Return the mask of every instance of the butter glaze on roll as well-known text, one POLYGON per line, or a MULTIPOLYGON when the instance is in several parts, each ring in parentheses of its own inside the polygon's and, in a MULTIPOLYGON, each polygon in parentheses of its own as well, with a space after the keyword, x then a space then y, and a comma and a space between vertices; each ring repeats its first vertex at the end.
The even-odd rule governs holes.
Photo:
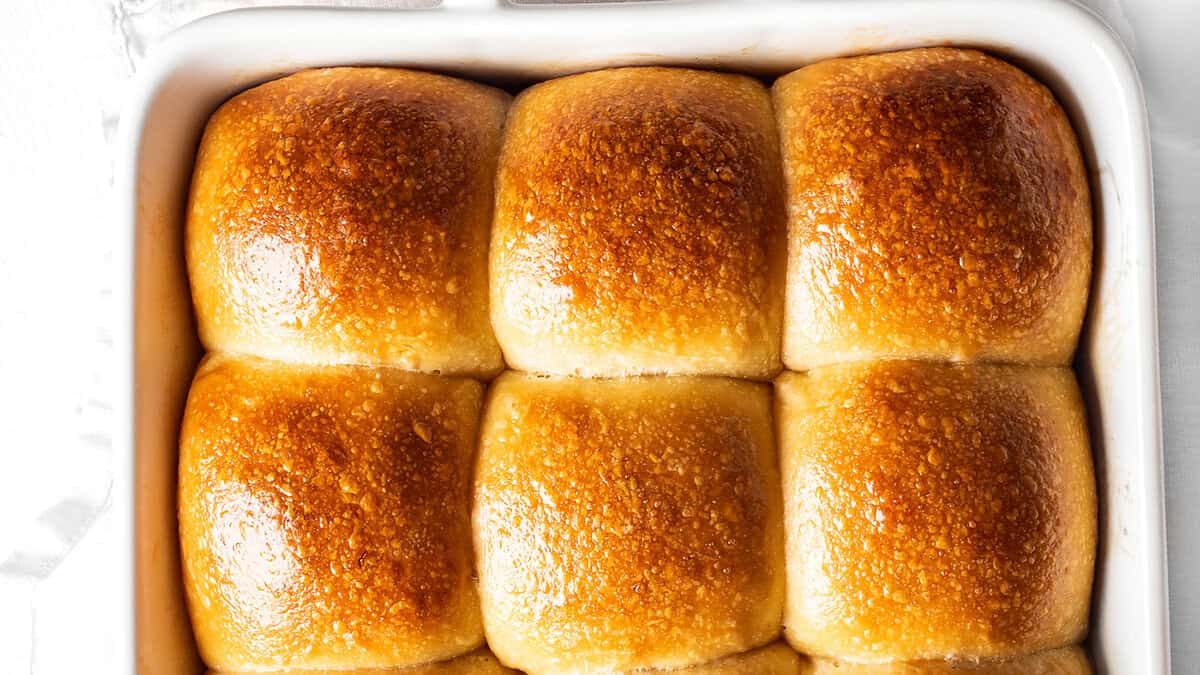
POLYGON ((492 375, 503 367, 488 315, 487 254, 495 166, 508 95, 488 87, 433 74, 382 68, 335 68, 298 73, 246 91, 222 105, 209 121, 198 154, 191 193, 186 242, 189 273, 202 343, 210 350, 236 352, 296 362, 386 364, 414 370, 476 375, 492 375))
POLYGON ((808 660, 800 672, 804 675, 1032 675, 1091 675, 1092 670, 1084 651, 1076 646, 1052 650, 1021 658, 996 662, 943 661, 899 662, 875 664, 864 664, 824 659, 808 660))
POLYGON ((1092 228, 1088 186, 1076 139, 1065 114, 1045 87, 1007 63, 972 50, 936 48, 824 61, 782 77, 772 89, 782 142, 789 211, 789 259, 783 360, 789 369, 802 370, 836 362, 878 358, 920 358, 1064 365, 1070 361, 1084 317, 1091 269, 1092 228))
POLYGON ((696 665, 768 643, 779 633, 784 581, 781 516, 767 385, 719 378, 676 377, 611 380, 545 379, 506 372, 492 386, 483 422, 476 471, 473 525, 485 627, 490 648, 507 665, 533 673, 617 672, 696 665))
POLYGON ((1067 369, 1006 366, 955 366, 916 362, 883 361, 834 366, 780 377, 776 392, 788 562, 788 599, 784 620, 786 637, 797 651, 853 661, 1002 658, 1018 656, 1079 642, 1086 632, 1096 541, 1096 495, 1083 408, 1073 374, 1067 369))
POLYGON ((206 665, 217 670, 336 669, 404 666, 449 658, 476 649, 483 641, 478 596, 473 578, 469 516, 471 463, 482 393, 479 382, 385 369, 305 366, 215 355, 203 361, 191 388, 181 434, 179 513, 185 584, 195 637, 206 665))
POLYGON ((785 259, 785 222, 778 142, 768 91, 749 77, 681 69, 626 68, 582 74, 538 84, 519 96, 510 114, 498 176, 497 210, 491 249, 492 321, 510 367, 525 371, 593 376, 652 374, 713 374, 766 379, 778 372, 785 259))

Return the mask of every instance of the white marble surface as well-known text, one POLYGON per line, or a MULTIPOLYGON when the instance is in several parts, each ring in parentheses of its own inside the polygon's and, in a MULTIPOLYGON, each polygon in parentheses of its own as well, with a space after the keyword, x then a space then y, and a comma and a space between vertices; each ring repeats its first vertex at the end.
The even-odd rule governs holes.
MULTIPOLYGON (((239 4, 285 4, 230 0, 6 0, 0 3, 0 458, 0 673, 109 672, 119 635, 106 619, 121 600, 106 579, 114 575, 112 522, 107 514, 111 455, 112 307, 111 149, 119 105, 126 85, 147 46, 183 21, 239 4)), ((1174 673, 1200 675, 1200 492, 1192 486, 1200 472, 1200 197, 1200 0, 1090 0, 1088 4, 1108 19, 1135 55, 1143 80, 1152 126, 1158 235, 1158 266, 1174 673)), ((389 5, 405 0, 347 0, 344 4, 389 5)), ((312 0, 287 4, 339 4, 312 0)))

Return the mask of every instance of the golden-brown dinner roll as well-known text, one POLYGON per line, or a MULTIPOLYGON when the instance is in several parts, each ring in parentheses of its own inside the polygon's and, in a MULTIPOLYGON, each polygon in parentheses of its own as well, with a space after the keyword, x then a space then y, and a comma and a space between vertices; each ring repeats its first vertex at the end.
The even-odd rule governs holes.
POLYGON ((195 165, 186 236, 188 267, 201 340, 210 350, 236 352, 299 362, 386 364, 408 369, 488 376, 503 367, 488 317, 487 254, 495 166, 508 95, 488 87, 433 74, 386 68, 334 68, 302 72, 249 90, 222 105, 208 123, 195 165))
POLYGON ((491 253, 492 321, 509 366, 525 371, 596 376, 647 374, 715 374, 765 379, 778 371, 786 243, 778 141, 768 93, 759 82, 743 76, 670 68, 623 68, 572 76, 535 85, 518 98, 509 117, 498 175, 498 194, 491 253))
MULTIPOLYGON (((472 653, 449 660, 398 669, 394 668, 368 669, 319 669, 263 671, 254 671, 273 673, 277 675, 350 675, 515 675, 516 671, 506 668, 485 648, 472 653)), ((237 673, 209 671, 209 675, 251 675, 251 672, 237 673)))
POLYGON ((204 662, 216 670, 325 669, 392 667, 449 658, 476 649, 483 641, 478 595, 473 579, 470 525, 470 473, 482 393, 477 381, 384 369, 344 366, 315 367, 213 355, 202 363, 191 388, 181 434, 179 513, 185 584, 194 631, 204 662))
POLYGON ((925 358, 1065 365, 1071 358, 1083 320, 1091 268, 1092 228, 1087 181, 1076 140, 1066 116, 1045 87, 1007 63, 972 50, 936 48, 824 61, 782 77, 774 87, 788 191, 789 247, 784 363, 799 371, 836 362, 876 358, 925 358))
POLYGON ((547 379, 506 372, 491 386, 476 466, 473 523, 485 628, 489 646, 506 665, 533 673, 620 672, 642 668, 670 668, 702 663, 769 642, 779 633, 784 582, 781 509, 767 385, 719 378, 675 377, 614 380, 547 379))
POLYGON ((1095 487, 1082 402, 1071 370, 1006 366, 957 366, 919 362, 882 361, 840 365, 780 377, 776 390, 787 546, 788 598, 784 621, 787 639, 800 652, 860 661, 1011 657, 1078 642, 1086 631, 1097 529, 1095 487))
POLYGON ((818 658, 806 660, 801 672, 805 675, 952 675, 959 673, 966 675, 1091 675, 1092 671, 1087 658, 1082 649, 1075 647, 1067 647, 1038 653, 1034 655, 996 662, 946 661, 896 662, 869 664, 857 663, 818 658))

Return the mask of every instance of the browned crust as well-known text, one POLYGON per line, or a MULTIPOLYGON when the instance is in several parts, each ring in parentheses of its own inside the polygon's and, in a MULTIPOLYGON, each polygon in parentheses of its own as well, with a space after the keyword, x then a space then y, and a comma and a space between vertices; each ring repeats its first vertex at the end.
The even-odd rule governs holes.
POLYGON ((246 91, 222 105, 210 119, 196 160, 187 227, 188 262, 201 339, 208 348, 300 361, 373 363, 468 374, 495 372, 502 366, 487 314, 487 250, 495 165, 508 95, 488 87, 433 74, 385 68, 334 68, 301 72, 246 91))
POLYGON ((201 366, 191 389, 181 434, 179 510, 185 585, 197 641, 207 665, 219 669, 386 667, 447 658, 473 649, 482 643, 482 629, 472 571, 469 518, 471 459, 482 392, 477 382, 384 369, 296 366, 267 361, 211 356, 201 366))
POLYGON ((788 543, 789 599, 785 617, 789 642, 800 651, 857 661, 1017 656, 1078 641, 1086 629, 1096 537, 1095 488, 1082 404, 1072 373, 1064 369, 940 365, 911 362, 877 362, 816 369, 805 375, 785 374, 777 385, 777 408, 788 543))
POLYGON ((768 93, 759 82, 743 76, 670 68, 625 68, 576 75, 536 85, 519 96, 510 116, 500 167, 491 259, 494 324, 510 365, 532 371, 610 375, 649 373, 710 373, 765 378, 778 372, 785 248, 782 185, 776 133, 768 93))
POLYGON ((782 536, 767 386, 717 378, 644 378, 617 380, 540 379, 509 373, 493 384, 483 424, 475 482, 474 529, 486 629, 490 646, 506 664, 533 671, 592 668, 598 671, 676 667, 703 662, 769 642, 778 632, 782 598, 782 536))
POLYGON ((837 361, 881 357, 931 357, 1063 365, 1070 360, 1082 322, 1090 279, 1092 231, 1088 186, 1077 143, 1066 116, 1046 88, 1015 67, 976 51, 938 48, 824 61, 781 78, 774 87, 789 199, 789 275, 784 359, 790 369, 800 370, 837 361))

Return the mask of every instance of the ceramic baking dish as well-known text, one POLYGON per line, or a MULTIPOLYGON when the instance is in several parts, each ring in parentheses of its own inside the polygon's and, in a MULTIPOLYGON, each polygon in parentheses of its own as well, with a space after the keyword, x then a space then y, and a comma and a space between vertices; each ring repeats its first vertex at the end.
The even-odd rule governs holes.
POLYGON ((200 670, 182 597, 174 499, 178 426, 190 377, 199 355, 185 274, 182 239, 184 205, 193 156, 204 122, 217 105, 241 89, 311 65, 402 64, 513 86, 571 72, 624 64, 671 64, 749 72, 770 77, 827 57, 936 44, 975 46, 1003 56, 1034 73, 1054 91, 1075 122, 1090 171, 1096 214, 1096 260, 1090 307, 1076 366, 1088 401, 1100 493, 1100 545, 1089 647, 1100 673, 1152 675, 1169 672, 1152 203, 1147 122, 1137 74, 1121 44, 1095 16, 1071 3, 1052 0, 837 0, 741 2, 636 2, 563 6, 499 6, 487 1, 446 0, 441 6, 415 10, 258 9, 216 15, 186 26, 157 46, 140 70, 123 122, 116 168, 122 239, 117 248, 124 352, 123 425, 116 436, 114 505, 126 543, 128 603, 113 613, 131 639, 121 650, 121 672, 182 673, 200 670))

